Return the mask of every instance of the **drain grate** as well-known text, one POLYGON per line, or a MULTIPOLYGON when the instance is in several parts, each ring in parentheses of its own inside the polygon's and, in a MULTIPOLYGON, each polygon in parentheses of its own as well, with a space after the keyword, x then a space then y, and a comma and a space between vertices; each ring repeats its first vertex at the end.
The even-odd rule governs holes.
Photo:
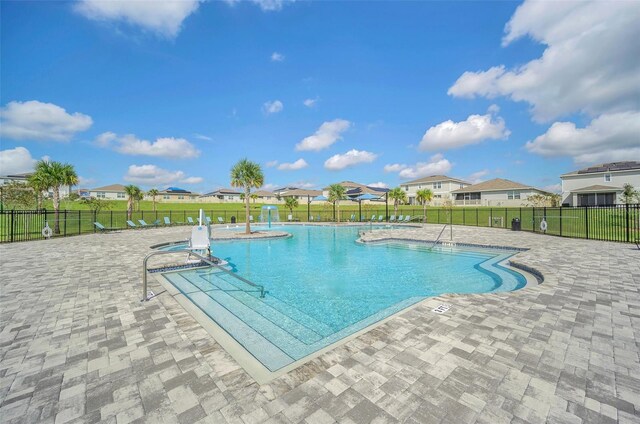
POLYGON ((439 314, 443 314, 447 312, 451 307, 451 305, 447 304, 441 304, 432 310, 432 312, 439 314))

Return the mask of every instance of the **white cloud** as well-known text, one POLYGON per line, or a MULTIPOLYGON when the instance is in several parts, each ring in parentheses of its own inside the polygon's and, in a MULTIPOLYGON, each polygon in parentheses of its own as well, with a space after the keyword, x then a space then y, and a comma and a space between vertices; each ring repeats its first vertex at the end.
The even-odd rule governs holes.
POLYGON ((281 10, 286 3, 291 3, 296 0, 250 0, 256 4, 260 7, 262 11, 277 11, 281 10))
POLYGON ((92 185, 97 181, 93 178, 87 178, 82 176, 78 176, 78 186, 88 186, 92 185))
POLYGON ((274 160, 266 162, 266 167, 275 167, 278 163, 278 161, 277 160, 274 160))
POLYGON ((577 128, 573 122, 556 122, 546 132, 525 145, 528 151, 547 157, 569 156, 573 158, 576 163, 584 164, 624 160, 640 158, 640 112, 622 112, 624 113, 606 114, 592 120, 585 128, 577 128))
POLYGON ((404 169, 408 167, 406 164, 399 164, 395 163, 397 164, 388 164, 384 166, 383 170, 388 173, 391 172, 399 172, 404 169))
POLYGON ((303 159, 301 158, 292 163, 281 163, 277 168, 278 170, 282 170, 289 171, 302 169, 308 166, 308 163, 303 159))
POLYGON ((540 57, 516 68, 508 69, 503 65, 493 67, 486 71, 464 73, 447 92, 451 95, 461 97, 487 97, 506 96, 515 101, 524 101, 531 105, 534 120, 547 121, 577 112, 581 112, 594 116, 604 113, 638 110, 640 103, 640 45, 637 41, 640 37, 640 8, 636 2, 541 2, 527 0, 518 8, 506 26, 502 46, 507 46, 519 38, 527 36, 547 47, 540 57))
POLYGON ((307 181, 301 180, 303 181, 298 181, 287 184, 286 185, 286 186, 291 187, 295 187, 303 189, 314 189, 317 185, 317 184, 307 181))
POLYGON ((353 149, 343 154, 336 154, 325 161, 324 166, 326 169, 334 171, 336 170, 340 170, 363 163, 371 163, 376 159, 378 155, 370 152, 353 149))
POLYGON ((277 52, 273 52, 271 55, 271 61, 274 62, 280 62, 284 61, 285 57, 283 54, 277 52))
POLYGON ((138 26, 144 29, 168 38, 174 38, 180 31, 184 20, 198 9, 200 0, 175 0, 171 1, 165 0, 160 1, 150 0, 123 1, 119 0, 81 0, 73 6, 77 12, 89 19, 99 21, 107 21, 124 22, 130 25, 138 26))
POLYGON ((273 100, 275 101, 268 101, 263 104, 263 110, 267 115, 281 112, 283 109, 283 104, 282 102, 278 100, 273 100))
POLYGON ((180 159, 189 158, 195 158, 200 155, 200 151, 195 148, 190 142, 182 138, 174 138, 170 137, 160 138, 153 142, 146 140, 138 139, 135 135, 130 134, 119 136, 111 132, 106 132, 99 135, 96 139, 96 144, 102 147, 109 147, 120 153, 130 155, 141 155, 157 157, 174 158, 180 159))
POLYGON ((469 175, 466 179, 473 184, 475 184, 484 181, 484 177, 491 173, 490 172, 490 171, 485 169, 485 170, 478 171, 469 175))
POLYGON ((388 184, 387 184, 383 182, 373 182, 375 183, 371 183, 367 184, 367 186, 377 188, 387 188, 389 187, 388 184))
POLYGON ((307 108, 312 108, 315 106, 319 99, 317 98, 308 98, 303 101, 304 106, 309 107, 307 108))
POLYGON ((429 162, 419 162, 414 165, 406 167, 399 172, 399 177, 405 179, 413 179, 433 175, 447 174, 451 169, 452 165, 443 155, 438 153, 430 157, 429 162))
POLYGON ((198 177, 187 177, 183 171, 169 171, 154 165, 146 164, 148 165, 133 165, 129 166, 127 174, 123 177, 125 181, 146 186, 155 186, 165 184, 179 183, 188 184, 196 184, 202 182, 204 178, 198 177))
POLYGON ((14 101, 10 102, 4 107, 0 108, 0 136, 12 139, 21 140, 64 141, 69 141, 76 133, 85 131, 91 127, 93 122, 91 117, 78 112, 70 114, 63 108, 54 104, 33 100, 24 102, 14 101))
POLYGON ((37 160, 32 157, 28 149, 21 147, 17 147, 13 149, 0 150, 0 175, 9 175, 25 173, 33 171, 37 160))
POLYGON ((194 136, 197 139, 207 141, 213 141, 213 138, 208 136, 196 133, 194 136))
POLYGON ((505 123, 503 119, 499 117, 494 117, 490 112, 485 115, 470 115, 465 121, 455 122, 448 120, 429 128, 424 135, 419 145, 419 149, 423 151, 428 150, 440 150, 456 148, 473 144, 477 144, 488 139, 506 139, 511 132, 505 128, 505 123))
POLYGON ((324 122, 314 134, 305 138, 295 146, 295 150, 300 151, 319 151, 329 147, 341 138, 341 134, 348 129, 352 125, 349 121, 341 119, 334 119, 336 120, 324 122))

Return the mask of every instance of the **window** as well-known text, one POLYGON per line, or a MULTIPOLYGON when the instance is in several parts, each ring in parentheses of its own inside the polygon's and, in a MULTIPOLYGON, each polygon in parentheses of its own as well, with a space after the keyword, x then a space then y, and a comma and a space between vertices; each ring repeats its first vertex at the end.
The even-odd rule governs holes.
POLYGON ((435 189, 439 189, 442 188, 442 183, 440 182, 434 182, 433 184, 433 188, 435 189))
POLYGON ((106 193, 104 192, 97 192, 96 195, 97 198, 104 198, 106 197, 106 193))
POLYGON ((409 191, 409 186, 405 186, 405 191, 409 191))
POLYGON ((125 193, 121 192, 118 192, 117 194, 117 198, 120 199, 124 199, 125 197, 125 193))
POLYGON ((611 174, 605 174, 604 177, 604 181, 607 182, 611 182, 611 174))
POLYGON ((179 197, 178 195, 178 200, 183 200, 184 198, 183 194, 182 196, 181 194, 179 197))
POLYGON ((234 200, 234 196, 228 196, 228 198, 227 196, 228 200, 234 200))
POLYGON ((518 191, 510 191, 506 193, 509 200, 517 199, 521 199, 520 192, 518 191))
POLYGON ((461 184, 459 185, 461 189, 464 188, 464 184, 461 184))
POLYGON ((163 199, 166 200, 170 200, 170 196, 168 195, 163 195, 163 199))

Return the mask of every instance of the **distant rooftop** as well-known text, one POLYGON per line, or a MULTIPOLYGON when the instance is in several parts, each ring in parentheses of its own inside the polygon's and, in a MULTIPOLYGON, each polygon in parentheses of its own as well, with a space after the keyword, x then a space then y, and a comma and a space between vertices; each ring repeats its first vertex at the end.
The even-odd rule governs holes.
POLYGON ((111 185, 105 186, 91 189, 91 191, 95 191, 114 192, 124 192, 126 187, 120 184, 113 184, 111 185))
POLYGON ((601 164, 592 166, 575 171, 570 172, 562 175, 574 175, 587 174, 607 172, 624 171, 638 169, 640 169, 640 161, 624 161, 620 162, 614 162, 601 164))
POLYGON ((165 190, 163 190, 163 192, 170 193, 187 193, 185 194, 192 193, 189 191, 181 188, 175 187, 169 187, 165 190))
POLYGON ((422 183, 426 183, 442 181, 452 181, 465 184, 471 184, 468 182, 460 179, 454 178, 444 175, 433 175, 429 176, 420 178, 402 183, 401 185, 414 184, 422 183))
POLYGON ((498 178, 472 185, 456 190, 452 191, 452 193, 462 193, 473 192, 492 191, 511 190, 534 189, 543 192, 545 191, 536 188, 532 186, 526 185, 506 179, 498 178))

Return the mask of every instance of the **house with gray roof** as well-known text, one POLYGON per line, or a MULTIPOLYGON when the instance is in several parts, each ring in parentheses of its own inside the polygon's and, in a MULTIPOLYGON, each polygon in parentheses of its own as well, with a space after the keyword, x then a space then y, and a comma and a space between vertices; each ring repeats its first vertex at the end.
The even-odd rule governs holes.
POLYGON ((527 206, 527 199, 533 195, 549 195, 549 192, 524 184, 505 179, 498 178, 471 185, 452 191, 454 205, 461 206, 489 206, 518 207, 527 206))
POLYGON ((405 182, 399 185, 406 192, 409 203, 413 205, 417 204, 416 199, 417 191, 427 189, 431 190, 434 195, 430 204, 435 206, 440 205, 447 200, 453 200, 452 191, 469 186, 471 183, 463 180, 442 175, 432 175, 405 182))
POLYGON ((600 164, 561 175, 562 187, 562 206, 592 206, 615 205, 621 203, 620 198, 625 183, 631 184, 636 190, 640 190, 640 161, 625 161, 600 164))

